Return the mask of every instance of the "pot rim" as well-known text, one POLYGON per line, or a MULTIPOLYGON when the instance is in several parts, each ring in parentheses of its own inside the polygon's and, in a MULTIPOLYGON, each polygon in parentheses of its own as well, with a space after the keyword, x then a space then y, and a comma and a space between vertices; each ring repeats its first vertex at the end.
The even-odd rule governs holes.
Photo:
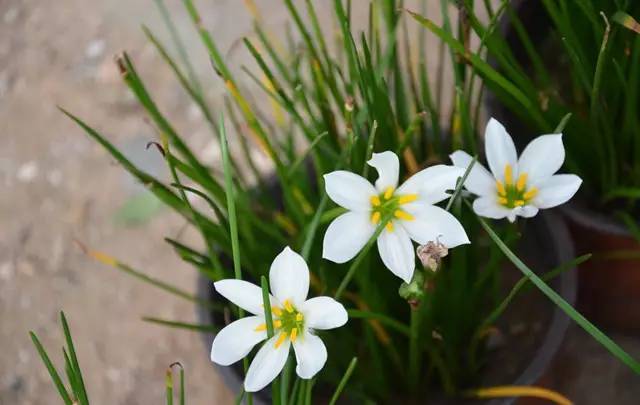
MULTIPOLYGON (((518 385, 528 385, 535 384, 543 374, 559 349, 565 335, 571 319, 559 307, 554 306, 552 316, 545 335, 538 349, 534 351, 530 362, 513 384, 518 385)), ((552 245, 556 247, 556 259, 558 263, 566 263, 574 258, 574 249, 564 217, 554 210, 547 210, 542 212, 532 221, 532 225, 546 229, 546 233, 552 240, 552 245)), ((562 273, 558 278, 558 293, 571 305, 575 304, 577 289, 577 278, 575 269, 571 269, 562 273)), ((224 367, 213 364, 228 387, 235 393, 240 392, 243 382, 242 378, 235 372, 233 367, 224 367)), ((212 282, 200 273, 197 279, 197 293, 199 297, 211 298, 212 282)), ((199 323, 208 324, 213 322, 211 312, 204 307, 196 306, 196 313, 199 323)), ((515 402, 516 398, 504 398, 488 401, 489 405, 509 405, 515 402)), ((214 338, 214 333, 203 333, 202 337, 206 350, 209 352, 214 338)), ((254 401, 258 404, 265 404, 264 397, 255 394, 254 401)))

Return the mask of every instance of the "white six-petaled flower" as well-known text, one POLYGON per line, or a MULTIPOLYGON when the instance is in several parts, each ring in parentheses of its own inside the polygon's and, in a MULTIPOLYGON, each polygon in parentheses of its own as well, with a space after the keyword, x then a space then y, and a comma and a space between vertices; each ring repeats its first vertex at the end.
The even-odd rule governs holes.
MULTIPOLYGON (((563 164, 565 157, 565 151, 562 140, 562 134, 543 135, 536 138, 527 145, 519 159, 512 138, 497 120, 491 118, 485 130, 485 153, 491 173, 477 162, 471 170, 464 185, 467 190, 479 196, 473 203, 474 212, 480 216, 497 219, 507 218, 511 223, 515 221, 516 216, 529 217, 535 216, 539 210, 553 207, 565 203, 576 193, 582 182, 579 176, 571 174, 555 174, 563 164)), ((456 151, 450 156, 454 165, 466 169, 472 160, 471 156, 462 151, 456 151)))
POLYGON ((376 169, 379 176, 374 186, 366 179, 349 171, 335 171, 324 175, 326 192, 333 201, 348 211, 337 218, 330 224, 324 237, 322 257, 337 263, 347 262, 357 254, 374 234, 378 224, 386 218, 391 218, 376 241, 381 259, 388 269, 407 283, 411 281, 415 267, 415 254, 411 240, 423 245, 431 241, 437 241, 449 248, 470 242, 462 226, 455 217, 443 209, 433 205, 450 197, 446 191, 455 188, 456 180, 464 173, 464 169, 452 166, 438 165, 427 168, 415 174, 398 187, 399 173, 399 158, 392 152, 387 151, 380 153, 375 153, 367 163, 376 169))
MULTIPOLYGON (((296 372, 300 378, 309 379, 322 369, 327 359, 327 351, 321 339, 313 331, 337 328, 345 324, 348 318, 345 308, 332 298, 323 296, 307 299, 309 284, 309 270, 303 258, 287 246, 274 260, 271 266, 269 275, 271 291, 270 298, 274 330, 274 336, 261 347, 255 356, 247 372, 244 384, 246 392, 259 391, 276 378, 285 365, 291 346, 293 346, 297 364, 296 372)), ((267 339, 267 328, 261 288, 248 282, 234 279, 227 279, 213 283, 217 292, 235 304, 254 315, 239 319, 224 327, 216 336, 213 342, 211 352, 211 361, 224 366, 233 364, 247 355, 257 343, 267 339)))

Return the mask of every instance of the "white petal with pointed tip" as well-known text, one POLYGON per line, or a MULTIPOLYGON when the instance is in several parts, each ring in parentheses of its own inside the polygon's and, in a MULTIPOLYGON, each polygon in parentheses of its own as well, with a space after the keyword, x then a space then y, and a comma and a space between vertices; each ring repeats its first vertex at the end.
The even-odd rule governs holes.
POLYGON ((330 224, 325 234, 323 244, 323 258, 330 260, 336 263, 344 263, 352 259, 359 252, 374 233, 376 227, 371 221, 369 212, 348 212, 341 215, 330 224))
POLYGON ((327 351, 325 346, 321 339, 307 331, 305 331, 304 335, 299 337, 293 344, 297 364, 296 368, 296 372, 299 377, 305 379, 310 379, 322 369, 327 360, 327 351))
POLYGON ((302 304, 306 299, 309 287, 309 270, 307 265, 302 256, 292 250, 287 246, 272 262, 269 274, 270 286, 272 294, 282 303, 286 300, 291 300, 297 306, 302 304))
POLYGON ((520 157, 518 164, 519 173, 527 173, 528 177, 527 184, 535 184, 548 178, 558 171, 564 162, 565 156, 565 151, 562 140, 562 134, 553 134, 551 135, 543 135, 536 138, 531 141, 524 150, 520 157))
POLYGON ((496 179, 504 181, 504 173, 506 165, 509 164, 512 166, 514 177, 517 173, 517 154, 515 146, 512 139, 502 124, 492 117, 486 127, 485 136, 485 152, 489 166, 496 179))
POLYGON ((463 227, 457 219, 451 214, 445 210, 439 207, 430 205, 420 202, 414 202, 401 207, 414 216, 414 220, 406 221, 401 221, 401 225, 405 228, 411 238, 420 244, 425 244, 430 241, 434 242, 438 241, 443 244, 448 248, 452 248, 470 242, 463 227))
MULTIPOLYGON (((214 283, 215 290, 224 297, 236 305, 249 312, 255 315, 264 315, 262 292, 261 288, 253 284, 246 281, 233 279, 225 279, 214 283)), ((269 296, 272 303, 274 302, 273 297, 269 296)))
POLYGON ((345 325, 348 319, 348 315, 346 310, 342 304, 330 297, 324 296, 310 298, 298 309, 303 313, 305 326, 309 328, 323 330, 336 328, 345 325))
POLYGON ((370 197, 378 194, 374 186, 361 176, 347 171, 335 171, 324 175, 325 185, 326 192, 335 203, 350 210, 357 211, 369 211, 371 207, 370 197))
POLYGON ((250 316, 234 321, 225 327, 215 336, 211 350, 211 360, 216 363, 225 366, 231 365, 248 355, 252 348, 258 343, 267 338, 267 331, 254 331, 257 327, 265 322, 264 317, 256 316, 250 316))
MULTIPOLYGON (((495 195, 496 191, 496 181, 494 177, 486 168, 476 161, 471 170, 464 184, 466 189, 477 195, 484 196, 495 195)), ((455 166, 462 168, 466 171, 467 168, 471 163, 473 159, 470 155, 463 151, 458 150, 449 156, 455 166)))
POLYGON ((532 201, 535 206, 541 209, 549 208, 563 204, 571 198, 577 191, 582 183, 582 179, 576 175, 570 174, 562 174, 558 175, 555 175, 538 184, 539 191, 537 195, 532 201))
POLYGON ((499 204, 496 200, 497 196, 491 197, 481 197, 474 200, 473 205, 473 209, 476 214, 480 216, 490 218, 497 219, 501 219, 509 216, 511 210, 499 204))
POLYGON ((458 178, 464 174, 464 170, 458 167, 446 165, 435 165, 422 170, 412 176, 399 187, 396 193, 397 195, 414 194, 418 194, 421 201, 425 202, 429 204, 435 204, 451 196, 445 191, 454 189, 458 178))
POLYGON ((255 392, 261 390, 275 379, 282 370, 286 362, 290 347, 290 341, 287 337, 278 348, 275 348, 275 344, 280 335, 275 335, 262 346, 254 358, 247 372, 244 384, 246 392, 255 392))
POLYGON ((399 175, 399 160, 396 154, 390 151, 386 151, 381 153, 373 153, 371 159, 366 163, 368 164, 376 169, 379 176, 375 183, 376 189, 380 192, 384 192, 389 187, 394 189, 397 187, 399 175))
POLYGON ((412 243, 408 234, 402 226, 395 223, 392 233, 384 229, 377 240, 377 244, 380 256, 386 267, 394 274, 399 277, 408 284, 411 280, 415 267, 415 256, 412 243))

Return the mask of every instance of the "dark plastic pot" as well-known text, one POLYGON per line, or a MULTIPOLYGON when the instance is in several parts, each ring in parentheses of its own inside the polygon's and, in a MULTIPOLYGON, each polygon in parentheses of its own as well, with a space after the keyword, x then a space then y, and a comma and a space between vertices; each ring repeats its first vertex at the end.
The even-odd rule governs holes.
MULTIPOLYGON (((624 225, 615 219, 611 214, 595 210, 589 202, 595 200, 581 190, 571 202, 561 207, 561 211, 567 219, 577 254, 594 253, 594 257, 580 266, 578 304, 580 310, 591 320, 600 325, 622 331, 635 332, 640 331, 640 253, 640 244, 633 237, 624 225), (635 252, 636 258, 611 258, 619 255, 621 251, 635 252)), ((551 30, 551 23, 541 1, 531 1, 515 0, 512 4, 535 44, 545 44, 551 30)), ((514 136, 515 143, 521 150, 536 134, 493 96, 489 94, 485 100, 489 115, 494 117, 503 123, 514 136)), ((529 61, 516 33, 510 25, 509 18, 505 17, 501 20, 500 28, 503 36, 514 51, 514 57, 525 69, 529 61)))
MULTIPOLYGON (((535 384, 542 378, 563 341, 569 322, 568 317, 537 290, 517 298, 501 319, 505 323, 497 326, 502 330, 508 330, 510 321, 520 322, 523 317, 534 318, 532 324, 542 324, 538 331, 508 339, 503 348, 490 353, 483 381, 483 386, 508 384, 525 385, 535 384)), ((524 261, 538 273, 544 273, 574 257, 574 253, 568 231, 561 217, 556 212, 546 211, 527 223, 525 236, 518 250, 524 261)), ((576 289, 575 271, 569 269, 549 284, 570 304, 575 303, 576 289)), ((240 392, 242 381, 239 367, 216 367, 232 392, 240 392)), ((219 302, 222 298, 215 293, 211 281, 200 276, 197 287, 199 297, 219 302)), ((219 316, 198 306, 198 319, 200 323, 218 325, 225 321, 219 316)), ((203 336, 207 357, 215 335, 206 332, 203 336)), ((516 269, 506 268, 505 274, 509 274, 514 282, 522 275, 516 269)), ((429 396, 433 403, 460 403, 460 399, 450 400, 429 396)), ((503 405, 512 404, 516 399, 501 399, 487 402, 493 405, 503 405)), ((255 396, 256 403, 267 403, 268 397, 262 393, 255 396)))

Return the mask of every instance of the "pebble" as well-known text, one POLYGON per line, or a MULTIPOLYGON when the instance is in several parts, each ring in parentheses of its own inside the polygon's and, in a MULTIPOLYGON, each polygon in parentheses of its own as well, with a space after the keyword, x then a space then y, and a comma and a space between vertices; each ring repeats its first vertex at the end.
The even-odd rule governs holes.
POLYGON ((8 10, 4 13, 3 19, 5 23, 9 24, 15 21, 19 14, 19 11, 17 7, 13 7, 8 10))
POLYGON ((85 50, 85 56, 89 59, 93 60, 97 59, 102 56, 105 50, 106 46, 104 39, 93 39, 88 45, 85 50))
POLYGON ((0 280, 5 281, 5 282, 10 281, 13 277, 15 273, 14 267, 10 261, 9 261, 2 263, 0 266, 0 280))
POLYGON ((35 161, 30 161, 20 166, 17 172, 17 178, 19 181, 27 183, 33 181, 37 176, 39 171, 39 167, 35 161))

